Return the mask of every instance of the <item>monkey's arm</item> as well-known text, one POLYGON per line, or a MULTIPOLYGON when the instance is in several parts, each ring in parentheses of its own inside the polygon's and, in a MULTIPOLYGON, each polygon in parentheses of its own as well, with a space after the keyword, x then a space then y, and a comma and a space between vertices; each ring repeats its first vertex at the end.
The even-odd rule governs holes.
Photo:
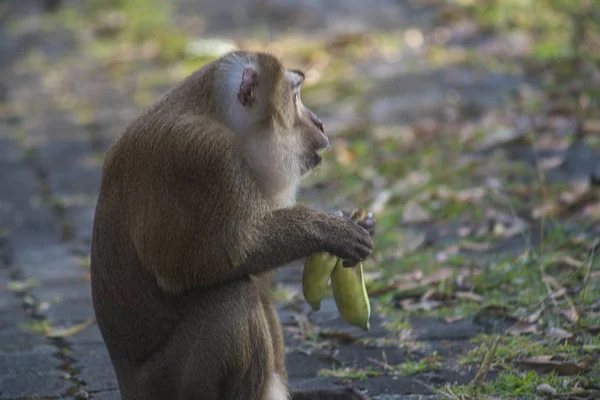
POLYGON ((293 207, 277 210, 270 214, 263 222, 258 234, 258 238, 247 252, 247 256, 234 268, 235 274, 240 276, 264 272, 305 257, 317 252, 325 251, 350 261, 352 266, 369 255, 373 247, 373 243, 367 230, 355 223, 345 218, 313 210, 300 204, 293 207))

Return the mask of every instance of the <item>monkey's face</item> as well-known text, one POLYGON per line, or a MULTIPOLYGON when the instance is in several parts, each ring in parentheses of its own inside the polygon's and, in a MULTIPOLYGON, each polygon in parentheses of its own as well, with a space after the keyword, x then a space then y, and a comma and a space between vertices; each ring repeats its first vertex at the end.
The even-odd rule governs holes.
POLYGON ((320 152, 329 147, 329 140, 325 133, 323 124, 319 117, 302 103, 300 94, 302 85, 304 81, 304 74, 296 70, 287 70, 284 75, 287 82, 287 95, 290 102, 288 106, 293 122, 293 128, 291 134, 298 143, 300 148, 299 158, 301 174, 304 175, 321 163, 322 159, 320 152))
POLYGON ((321 121, 316 115, 302 103, 300 94, 305 77, 301 71, 284 68, 276 58, 261 53, 254 64, 243 64, 236 79, 237 101, 238 111, 230 113, 235 132, 254 132, 254 134, 241 136, 254 148, 262 147, 263 163, 266 159, 281 158, 281 162, 290 173, 286 176, 305 175, 323 161, 320 152, 329 147, 329 141, 321 121), (265 149, 260 143, 268 143, 265 149))

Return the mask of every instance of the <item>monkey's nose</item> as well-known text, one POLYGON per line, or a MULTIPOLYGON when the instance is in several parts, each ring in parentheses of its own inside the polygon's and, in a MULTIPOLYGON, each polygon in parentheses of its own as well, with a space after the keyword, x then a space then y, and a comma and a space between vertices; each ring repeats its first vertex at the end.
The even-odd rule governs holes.
POLYGON ((313 112, 309 110, 309 116, 314 125, 323 133, 324 133, 324 127, 322 122, 313 112))

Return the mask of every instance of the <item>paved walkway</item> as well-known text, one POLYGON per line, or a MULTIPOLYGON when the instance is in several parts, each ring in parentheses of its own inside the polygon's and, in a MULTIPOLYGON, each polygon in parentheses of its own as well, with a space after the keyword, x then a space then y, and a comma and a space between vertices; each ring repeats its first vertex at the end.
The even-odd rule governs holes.
MULTIPOLYGON (((98 158, 137 110, 130 100, 85 59, 70 64, 67 74, 56 71, 54 78, 74 92, 86 95, 96 116, 94 124, 81 123, 60 106, 69 102, 68 94, 54 89, 58 82, 28 71, 27 66, 38 62, 26 50, 34 48, 53 60, 77 55, 68 35, 60 32, 42 32, 36 23, 38 12, 35 2, 16 2, 9 15, 30 18, 32 30, 16 39, 0 32, 0 100, 26 110, 18 116, 5 111, 0 119, 0 399, 118 399, 117 384, 97 326, 93 323, 79 333, 61 338, 47 338, 42 332, 49 327, 60 330, 90 321, 93 315, 87 271, 92 222, 101 169, 98 158)), ((425 342, 426 348, 410 353, 380 325, 380 316, 373 315, 371 331, 365 334, 342 323, 332 302, 328 300, 319 313, 308 315, 306 305, 279 304, 279 308, 288 347, 287 361, 292 387, 333 387, 341 382, 338 378, 317 376, 320 369, 335 366, 369 367, 381 371, 383 361, 396 364, 436 351, 447 360, 469 348, 468 340, 483 328, 466 321, 448 325, 436 319, 413 320, 414 336, 410 339, 425 342), (368 346, 368 340, 338 345, 334 353, 301 338, 301 324, 306 318, 320 328, 338 329, 366 339, 391 339, 390 345, 368 346)), ((463 86, 467 95, 478 96, 477 107, 498 101, 498 85, 510 86, 510 81, 493 80, 473 82, 464 80, 469 72, 457 70, 444 73, 399 71, 394 63, 379 62, 376 66, 364 64, 379 76, 372 102, 382 105, 373 109, 372 118, 378 123, 406 122, 413 112, 436 114, 443 108, 443 95, 449 87, 463 86)), ((335 29, 330 19, 314 17, 346 12, 361 16, 346 19, 346 24, 396 24, 410 21, 430 30, 433 25, 428 9, 414 10, 400 2, 382 1, 366 10, 361 1, 337 1, 347 11, 336 11, 332 1, 326 14, 307 4, 299 21, 279 22, 305 29, 335 29)), ((427 398, 433 394, 430 388, 448 382, 468 383, 473 371, 456 372, 455 366, 445 361, 443 371, 421 374, 416 378, 381 375, 354 382, 376 400, 427 398)), ((214 6, 213 31, 242 31, 224 11, 227 5, 226 1, 214 6)), ((280 273, 280 282, 298 286, 300 268, 290 268, 280 273)), ((195 2, 189 0, 179 2, 182 10, 193 12, 195 2)), ((288 15, 283 1, 278 15, 288 15)))

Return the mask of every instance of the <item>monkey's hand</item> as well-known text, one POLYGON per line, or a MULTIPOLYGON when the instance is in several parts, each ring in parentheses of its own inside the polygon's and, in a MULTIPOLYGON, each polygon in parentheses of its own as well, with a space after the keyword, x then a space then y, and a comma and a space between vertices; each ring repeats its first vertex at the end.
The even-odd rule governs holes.
MULTIPOLYGON (((368 217, 363 220, 359 221, 358 224, 369 232, 372 239, 375 233, 376 219, 368 212, 368 217)), ((349 220, 351 219, 352 211, 350 210, 335 210, 328 212, 328 214, 343 217, 349 220)))
POLYGON ((349 215, 344 215, 340 210, 327 213, 333 218, 327 220, 330 224, 327 230, 331 233, 325 239, 325 251, 338 257, 344 260, 343 267, 352 267, 361 262, 369 256, 373 250, 374 244, 372 237, 375 225, 375 220, 370 216, 364 220, 358 223, 352 220, 349 215))

